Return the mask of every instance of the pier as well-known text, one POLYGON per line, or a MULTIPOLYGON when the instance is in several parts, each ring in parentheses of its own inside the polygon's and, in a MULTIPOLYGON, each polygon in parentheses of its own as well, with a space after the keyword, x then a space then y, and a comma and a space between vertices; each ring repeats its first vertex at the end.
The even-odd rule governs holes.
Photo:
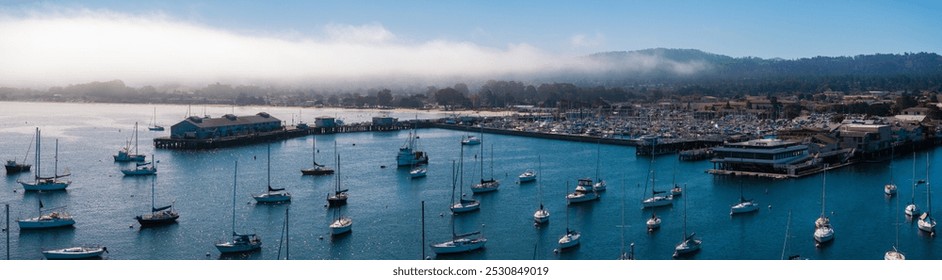
POLYGON ((205 139, 196 139, 163 137, 153 138, 155 148, 164 149, 195 150, 208 149, 212 149, 235 146, 248 145, 258 143, 263 143, 311 135, 328 134, 362 132, 372 132, 395 131, 412 128, 412 126, 400 125, 382 126, 362 124, 327 127, 288 126, 280 130, 268 132, 263 132, 234 136, 220 137, 205 139))
POLYGON ((612 138, 604 138, 580 135, 536 132, 482 127, 476 127, 463 125, 429 122, 424 123, 420 123, 417 127, 422 128, 435 128, 474 132, 484 132, 493 134, 510 135, 528 137, 559 140, 580 142, 595 143, 624 146, 638 146, 637 140, 612 138))

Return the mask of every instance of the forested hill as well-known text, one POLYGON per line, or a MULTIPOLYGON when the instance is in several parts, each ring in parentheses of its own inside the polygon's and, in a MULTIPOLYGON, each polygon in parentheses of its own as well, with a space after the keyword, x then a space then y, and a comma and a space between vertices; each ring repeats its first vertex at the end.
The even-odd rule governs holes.
POLYGON ((759 83, 778 82, 785 80, 807 80, 819 85, 822 83, 838 85, 859 80, 869 80, 873 87, 915 87, 924 88, 933 86, 924 83, 938 83, 942 73, 942 56, 934 53, 875 54, 851 56, 829 57, 822 56, 796 59, 767 59, 751 57, 734 58, 729 56, 709 53, 693 49, 672 49, 659 48, 634 51, 606 52, 589 55, 587 59, 608 66, 611 70, 605 75, 580 77, 585 82, 606 84, 610 86, 654 82, 671 84, 675 83, 686 84, 694 83, 704 85, 735 82, 759 83), (895 85, 891 83, 915 83, 911 85, 895 85))

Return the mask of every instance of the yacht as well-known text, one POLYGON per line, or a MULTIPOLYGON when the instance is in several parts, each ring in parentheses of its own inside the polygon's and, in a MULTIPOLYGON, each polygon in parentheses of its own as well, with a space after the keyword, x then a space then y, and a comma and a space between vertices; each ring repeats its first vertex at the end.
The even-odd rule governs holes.
POLYGON ((122 169, 121 172, 126 176, 140 176, 155 175, 157 171, 156 165, 153 160, 153 154, 152 157, 152 161, 148 162, 139 163, 135 163, 135 169, 122 169))
POLYGON ((45 258, 51 260, 60 260, 83 259, 87 259, 100 258, 104 253, 108 252, 107 247, 97 246, 79 246, 77 247, 73 247, 42 251, 45 258))
MULTIPOLYGON (((535 211, 533 215, 534 221, 537 225, 543 224, 549 222, 550 213, 544 206, 542 198, 543 194, 542 180, 538 185, 539 189, 539 195, 538 193, 539 201, 539 208, 535 211)), ((538 157, 538 167, 542 173, 541 166, 541 157, 538 157)))
POLYGON ((885 184, 884 187, 884 191, 885 195, 890 196, 894 196, 897 192, 897 187, 893 182, 893 159, 895 154, 895 150, 891 145, 891 149, 890 168, 889 166, 890 172, 890 179, 889 183, 885 184))
POLYGON ((822 194, 822 210, 821 214, 817 220, 816 218, 815 224, 816 228, 813 235, 816 242, 816 247, 820 247, 829 242, 833 240, 835 232, 833 228, 830 223, 829 219, 826 215, 825 205, 826 185, 826 170, 823 175, 822 194))
POLYGON ((234 169, 233 197, 232 200, 232 224, 231 239, 228 241, 215 244, 215 246, 219 252, 223 254, 232 253, 247 252, 261 249, 262 241, 256 234, 238 234, 235 230, 235 208, 236 200, 237 172, 238 164, 236 161, 234 169))
MULTIPOLYGON (((463 185, 463 159, 462 162, 456 169, 455 164, 453 160, 452 195, 451 201, 452 199, 453 204, 449 207, 453 214, 457 214, 479 210, 480 206, 480 202, 474 199, 465 198, 465 194, 463 192, 463 188, 460 192, 460 195, 457 202, 455 201, 456 189, 458 185, 463 185), (461 183, 456 183, 457 177, 460 177, 461 183)), ((463 158, 463 151, 462 156, 463 158)))
POLYGON ((490 166, 491 172, 491 179, 484 179, 483 167, 483 159, 484 155, 483 150, 483 144, 481 147, 481 176, 480 183, 473 185, 471 189, 473 193, 479 193, 490 192, 498 190, 500 183, 499 181, 493 178, 493 144, 491 147, 491 162, 490 166))
POLYGON ((661 222, 661 218, 656 215, 656 213, 652 212, 652 216, 646 221, 646 226, 648 231, 651 232, 660 228, 661 222))
POLYGON ((39 216, 20 220, 16 220, 21 230, 36 229, 42 229, 64 227, 72 227, 75 223, 74 219, 68 213, 60 211, 52 211, 47 213, 43 213, 43 209, 44 207, 41 199, 39 199, 39 216))
MULTIPOLYGON (((642 204, 643 208, 651 208, 655 207, 668 206, 673 204, 673 196, 665 194, 668 191, 656 191, 654 187, 655 187, 655 175, 654 170, 650 167, 653 167, 653 157, 649 166, 650 171, 649 172, 651 185, 652 189, 652 196, 642 200, 642 204)), ((648 184, 646 181, 645 190, 648 184)))
POLYGON ((537 173, 535 171, 531 170, 526 170, 526 171, 519 175, 518 178, 520 184, 525 183, 532 182, 536 180, 537 173))
POLYGON ((340 176, 339 172, 340 170, 340 157, 338 153, 336 160, 337 160, 337 173, 336 177, 334 193, 332 195, 328 195, 327 199, 329 207, 332 207, 344 205, 347 203, 348 195, 347 193, 348 189, 341 189, 340 176))
POLYGON ((684 214, 683 229, 684 237, 683 241, 676 245, 674 250, 673 257, 676 258, 688 255, 695 253, 700 250, 702 242, 701 240, 695 237, 695 233, 687 234, 687 210, 686 195, 685 197, 684 210, 684 214))
POLYGON ((569 211, 567 207, 566 214, 566 233, 558 239, 558 244, 559 250, 563 250, 567 249, 572 248, 580 244, 581 237, 581 233, 577 231, 570 228, 569 223, 569 211))
POLYGON ((487 241, 478 231, 464 234, 454 234, 452 239, 444 242, 430 245, 434 253, 439 254, 448 254, 468 252, 484 248, 487 241))
POLYGON ((731 207, 730 215, 742 213, 746 213, 760 210, 758 204, 751 199, 745 199, 743 192, 743 186, 740 180, 740 190, 741 194, 739 202, 731 207))
MULTIPOLYGON (((330 234, 335 236, 351 232, 353 223, 351 218, 341 215, 333 220, 329 226, 330 234)), ((337 209, 339 210, 335 210, 335 214, 341 210, 337 209)))
POLYGON ((592 189, 596 192, 601 192, 606 191, 606 187, 607 187, 606 183, 600 176, 600 143, 601 142, 597 143, 597 159, 596 174, 595 178, 597 179, 596 183, 592 184, 592 189))
POLYGON ((179 214, 173 209, 173 204, 156 208, 155 199, 155 177, 152 181, 152 196, 151 213, 140 215, 135 217, 142 227, 162 225, 174 223, 179 218, 179 214))
MULTIPOLYGON (((896 248, 899 246, 899 230, 900 224, 898 215, 894 215, 896 218, 896 223, 894 224, 895 228, 896 237, 894 246, 884 254, 884 260, 905 260, 905 255, 896 248)), ((900 207, 899 199, 897 199, 896 202, 897 212, 900 207)))
POLYGON ((913 152, 913 161, 912 192, 911 201, 905 208, 904 213, 909 220, 914 217, 919 216, 920 210, 915 203, 915 198, 916 188, 918 184, 915 177, 916 169, 916 154, 917 153, 913 152))
POLYGON ((931 236, 934 236, 934 230, 936 225, 936 221, 931 217, 931 189, 929 181, 929 172, 930 168, 929 159, 928 153, 926 157, 927 163, 927 175, 925 180, 927 197, 927 211, 922 214, 917 224, 919 229, 925 232, 930 233, 931 236))
POLYGON ((257 203, 281 203, 290 202, 291 198, 290 193, 286 192, 284 188, 272 188, 271 183, 271 162, 270 158, 271 152, 270 145, 268 145, 268 166, 267 171, 268 176, 268 181, 267 192, 253 195, 253 197, 257 203))
POLYGON ((164 127, 157 124, 156 115, 156 106, 154 109, 154 116, 151 124, 152 125, 147 128, 151 131, 164 131, 165 129, 164 127))
POLYGON ((578 180, 578 182, 574 192, 567 194, 567 204, 578 203, 596 200, 600 198, 600 195, 592 187, 592 180, 588 178, 583 178, 578 180))

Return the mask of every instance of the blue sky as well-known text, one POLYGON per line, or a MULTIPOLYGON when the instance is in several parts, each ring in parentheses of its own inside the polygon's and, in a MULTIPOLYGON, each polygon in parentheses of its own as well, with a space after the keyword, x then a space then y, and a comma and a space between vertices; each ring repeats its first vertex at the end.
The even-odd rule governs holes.
MULTIPOLYGON (((144 49, 137 53, 125 53, 121 58, 137 58, 142 54, 182 53, 197 57, 216 56, 220 47, 211 43, 233 39, 222 46, 232 57, 265 56, 264 51, 283 53, 285 57, 262 58, 258 61, 242 61, 240 65, 270 62, 269 69, 282 65, 272 61, 310 61, 311 65, 337 67, 324 61, 344 64, 348 61, 361 68, 372 68, 370 63, 356 64, 361 49, 363 59, 392 58, 379 64, 447 61, 455 69, 470 69, 471 74, 458 71, 445 71, 446 76, 477 75, 495 70, 478 64, 498 64, 510 60, 517 64, 610 51, 635 50, 660 47, 697 49, 735 57, 790 58, 881 53, 942 52, 942 3, 937 1, 509 1, 86 1, 69 2, 49 1, 0 1, 0 32, 29 33, 34 36, 0 39, 0 48, 14 59, 36 58, 28 51, 54 44, 99 44, 79 52, 69 49, 46 49, 59 55, 46 60, 73 60, 75 56, 99 55, 99 62, 115 58, 115 50, 100 51, 101 36, 135 38, 128 41, 184 42, 195 50, 172 49, 118 42, 124 49, 144 49), (205 43, 198 40, 208 33, 219 37, 205 43), (233 44, 255 47, 229 50, 226 46, 233 44), (75 35, 95 28, 103 31, 81 36, 75 35), (137 38, 135 34, 155 32, 154 36, 137 38), (51 41, 47 38, 65 38, 69 41, 51 41), (137 29, 118 30, 128 25, 137 29), (322 54, 305 56, 306 51, 322 54), (78 30, 70 32, 62 31, 73 27, 78 30)), ((247 73, 223 73, 218 75, 243 79, 279 75, 267 72, 263 75, 247 73)), ((495 68, 515 73, 532 71, 536 68, 502 65, 495 68)), ((400 68, 382 68, 368 74, 372 77, 387 76, 400 68)), ((405 67, 407 73, 425 75, 418 70, 432 64, 416 64, 405 67)), ((35 83, 27 76, 15 81, 0 80, 0 84, 35 83)), ((575 67, 566 63, 538 66, 553 68, 575 67)), ((325 73, 312 72, 296 78, 319 77, 325 73)), ((107 75, 83 76, 75 79, 103 79, 107 75)), ((352 69, 339 77, 357 76, 352 69)), ((106 65, 121 67, 128 63, 114 62, 106 65)), ((121 71, 148 72, 129 68, 121 71)), ((214 61, 233 60, 217 57, 214 61)))

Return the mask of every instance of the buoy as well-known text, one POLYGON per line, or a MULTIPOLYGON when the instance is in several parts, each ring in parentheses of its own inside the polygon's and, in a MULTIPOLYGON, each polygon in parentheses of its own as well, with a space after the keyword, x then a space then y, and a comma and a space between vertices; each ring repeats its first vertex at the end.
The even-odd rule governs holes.
POLYGON ((559 249, 555 249, 553 250, 554 254, 558 254, 559 253, 559 249))
POLYGON ((355 142, 354 144, 353 142, 352 146, 356 146, 355 142))
POLYGON ((206 257, 210 257, 211 255, 208 251, 205 255, 206 257))
POLYGON ((771 209, 772 207, 771 203, 770 205, 769 203, 768 208, 771 209))
POLYGON ((134 227, 133 223, 132 225, 129 225, 129 228, 134 228, 134 227))
POLYGON ((318 238, 319 240, 323 240, 324 239, 323 236, 319 236, 318 238))

